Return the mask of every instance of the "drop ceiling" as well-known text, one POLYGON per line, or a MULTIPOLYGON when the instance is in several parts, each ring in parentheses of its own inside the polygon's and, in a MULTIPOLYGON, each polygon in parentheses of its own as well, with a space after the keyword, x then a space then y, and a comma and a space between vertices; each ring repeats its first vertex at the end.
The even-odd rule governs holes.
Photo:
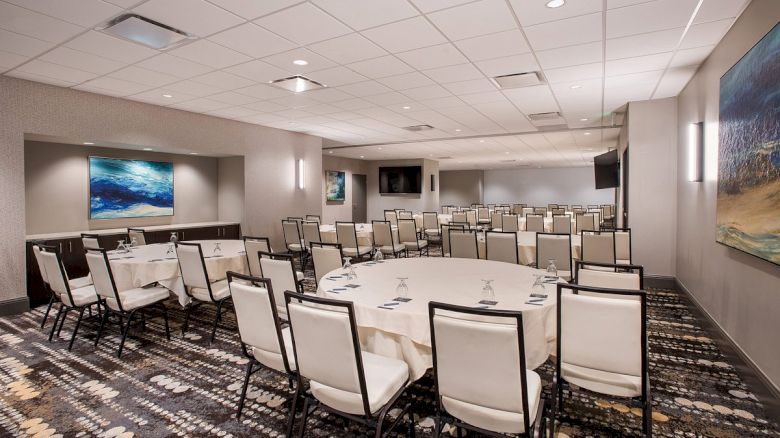
MULTIPOLYGON (((615 129, 599 129, 610 124, 613 111, 630 101, 675 97, 745 7, 746 0, 569 0, 562 8, 545 8, 546 0, 260 0, 0 0, 0 71, 9 76, 314 135, 348 145, 413 142, 393 145, 384 150, 425 150, 434 156, 440 151, 463 149, 466 156, 472 141, 452 138, 480 136, 490 140, 491 147, 538 151, 539 158, 524 157, 525 161, 544 161, 546 143, 561 155, 561 163, 588 163, 588 154, 568 150, 580 145, 577 128, 590 128, 602 149, 614 143, 615 129), (151 49, 95 30, 113 17, 133 12, 198 37, 167 51, 151 49), (540 70, 546 82, 533 87, 499 90, 489 77, 540 70), (528 114, 560 111, 570 132, 538 133, 528 114), (268 85, 270 81, 301 74, 328 87, 298 94, 268 85), (402 127, 429 124, 435 129, 413 132, 402 127), (294 65, 295 59, 309 62, 305 65, 294 65)), ((358 155, 383 157, 378 150, 358 155)), ((353 154, 340 149, 333 154, 353 154)))

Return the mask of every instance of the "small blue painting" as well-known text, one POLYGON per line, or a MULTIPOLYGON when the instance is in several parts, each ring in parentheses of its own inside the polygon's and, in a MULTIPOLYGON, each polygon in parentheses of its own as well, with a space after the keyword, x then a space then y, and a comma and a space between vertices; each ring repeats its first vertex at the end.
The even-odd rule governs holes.
POLYGON ((345 201, 345 172, 341 171, 326 171, 326 201, 345 201))
POLYGON ((94 157, 89 157, 90 215, 90 219, 107 219, 168 216, 174 215, 173 164, 169 162, 161 162, 94 157))

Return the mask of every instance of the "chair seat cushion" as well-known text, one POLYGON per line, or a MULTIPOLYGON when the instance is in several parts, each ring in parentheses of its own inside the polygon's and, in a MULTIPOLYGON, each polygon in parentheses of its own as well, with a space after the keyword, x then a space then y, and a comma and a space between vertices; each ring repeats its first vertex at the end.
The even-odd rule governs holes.
MULTIPOLYGON (((221 300, 229 296, 230 292, 227 279, 223 279, 211 284, 211 287, 214 298, 217 301, 221 300)), ((190 292, 193 298, 203 301, 212 301, 207 288, 192 288, 190 292)))
POLYGON ((440 230, 435 228, 433 229, 425 229, 425 233, 429 235, 438 235, 440 234, 440 230))
POLYGON ((583 367, 563 362, 561 366, 561 373, 563 378, 567 381, 588 390, 600 393, 622 397, 635 397, 641 395, 641 391, 642 381, 641 377, 621 374, 583 367))
POLYGON ((87 276, 73 279, 69 279, 69 285, 71 289, 76 289, 92 285, 93 281, 90 273, 87 276))
POLYGON ((498 232, 502 232, 502 228, 493 228, 490 230, 498 232))
POLYGON ((425 240, 419 240, 415 242, 402 242, 402 246, 403 244, 407 250, 416 250, 419 248, 421 249, 427 247, 429 241, 425 240))
POLYGON ((60 294, 61 301, 66 305, 71 307, 78 306, 83 306, 95 303, 99 300, 95 289, 93 285, 87 286, 75 289, 71 289, 71 294, 74 298, 72 303, 67 293, 60 294))
MULTIPOLYGON (((252 347, 252 351, 253 355, 257 361, 266 366, 280 372, 286 373, 287 371, 284 366, 284 363, 281 354, 274 352, 261 349, 257 347, 252 347)), ((290 328, 288 326, 282 330, 282 335, 289 367, 291 371, 297 370, 293 347, 290 332, 290 328)))
MULTIPOLYGON (((154 303, 163 301, 169 297, 170 293, 168 289, 161 287, 152 287, 150 288, 139 288, 127 290, 119 292, 119 298, 121 302, 123 310, 128 311, 143 307, 154 303)), ((106 303, 108 307, 114 310, 120 310, 114 298, 107 298, 106 303)))
POLYGON ((491 220, 489 219, 480 219, 479 218, 478 223, 483 224, 487 224, 491 223, 491 220))
MULTIPOLYGON (((524 414, 520 412, 505 411, 486 407, 444 396, 442 396, 442 405, 449 414, 471 425, 488 430, 501 433, 524 433, 524 414)), ((539 407, 541 394, 541 380, 538 374, 531 370, 527 370, 527 390, 530 414, 529 419, 529 424, 533 424, 539 407)))
POLYGON ((300 271, 296 271, 296 280, 300 282, 301 281, 304 279, 304 273, 300 271))
MULTIPOLYGON (((371 413, 377 412, 391 399, 393 395, 405 386, 409 378, 408 365, 402 361, 362 351, 362 358, 365 374, 367 396, 371 413)), ((364 414, 361 394, 330 387, 311 380, 310 385, 312 395, 323 404, 343 412, 359 415, 364 414)))
POLYGON ((371 247, 365 246, 359 246, 359 248, 357 249, 353 247, 354 248, 343 248, 342 251, 345 256, 349 256, 353 257, 371 253, 371 247))
POLYGON ((383 254, 393 254, 401 251, 404 250, 404 246, 386 245, 384 246, 380 246, 379 249, 383 254))
POLYGON ((626 259, 617 259, 616 262, 616 264, 620 264, 625 265, 631 264, 631 261, 626 259))
POLYGON ((301 244, 291 243, 289 244, 287 244, 287 246, 290 251, 299 252, 304 250, 305 246, 301 244))

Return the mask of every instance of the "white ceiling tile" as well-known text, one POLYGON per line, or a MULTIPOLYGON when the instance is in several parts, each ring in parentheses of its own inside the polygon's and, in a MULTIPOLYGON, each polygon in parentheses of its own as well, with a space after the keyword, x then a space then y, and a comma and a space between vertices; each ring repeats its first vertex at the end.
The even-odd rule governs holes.
POLYGON ((464 95, 459 98, 468 104, 473 105, 499 101, 507 101, 506 97, 499 91, 489 91, 464 95))
POLYGON ((591 64, 587 64, 561 68, 544 70, 544 75, 549 83, 571 82, 590 79, 599 78, 603 76, 603 63, 593 63, 591 64))
POLYGON ((146 0, 103 0, 120 7, 124 9, 128 9, 146 0))
POLYGON ((259 60, 256 60, 230 67, 224 70, 226 71, 257 82, 267 82, 291 76, 290 72, 264 62, 259 60))
POLYGON ((598 12, 602 12, 602 0, 580 0, 568 2, 565 7, 553 8, 546 7, 547 1, 531 0, 509 0, 522 26, 526 27, 536 24, 564 19, 598 12))
POLYGON ((535 50, 543 50, 574 45, 597 41, 601 41, 602 37, 602 13, 596 13, 530 26, 524 28, 526 35, 531 46, 535 50))
POLYGON ((466 3, 474 0, 411 0, 423 13, 427 13, 442 9, 451 7, 466 3))
POLYGON ((404 95, 398 92, 391 92, 378 95, 370 96, 363 99, 376 105, 385 106, 393 105, 406 106, 402 104, 410 104, 411 99, 404 95))
POLYGON ((482 0, 479 1, 428 14, 428 18, 448 37, 454 41, 517 28, 516 24, 511 11, 504 0, 482 0))
POLYGON ((455 43, 458 48, 472 61, 478 61, 521 54, 530 52, 530 48, 527 43, 522 33, 519 29, 511 30, 462 40, 455 43))
POLYGON ((284 110, 286 107, 274 102, 268 101, 262 101, 243 105, 246 108, 257 111, 264 112, 275 112, 284 110))
POLYGON ((362 97, 386 93, 392 91, 390 88, 376 81, 370 80, 341 86, 340 85, 339 89, 356 97, 362 97))
POLYGON ((169 26, 200 37, 205 37, 225 29, 242 23, 243 19, 225 10, 203 0, 150 0, 133 9, 137 13, 169 26))
POLYGON ((475 67, 471 64, 460 64, 462 65, 450 66, 425 71, 424 73, 431 78, 440 83, 446 83, 463 81, 484 78, 483 74, 475 67))
POLYGON ((605 89, 616 88, 629 88, 650 83, 654 85, 660 78, 664 70, 656 70, 658 71, 653 71, 629 74, 625 75, 607 77, 605 80, 605 89))
POLYGON ((417 100, 421 100, 439 98, 451 96, 451 93, 447 90, 439 85, 430 85, 416 88, 414 88, 402 91, 402 94, 412 99, 417 100))
POLYGON ((405 0, 385 0, 377 2, 373 1, 357 0, 312 0, 315 4, 351 27, 356 30, 361 30, 412 17, 418 15, 417 11, 405 0))
POLYGON ((484 92, 493 91, 498 90, 491 80, 484 78, 480 79, 477 79, 459 82, 456 82, 445 84, 444 87, 454 94, 459 95, 484 92))
POLYGON ((697 70, 697 66, 685 66, 687 67, 672 68, 668 69, 664 74, 655 93, 652 97, 656 99, 661 98, 677 96, 690 80, 697 70))
POLYGON ((297 74, 302 74, 314 71, 328 69, 336 66, 335 63, 311 51, 304 48, 298 48, 290 51, 281 53, 263 58, 263 61, 276 66, 284 70, 297 74), (293 63, 297 60, 307 61, 307 65, 297 65, 293 63))
POLYGON ((387 55, 386 51, 356 32, 315 44, 309 46, 309 49, 332 60, 342 64, 346 64, 363 60, 387 55))
POLYGON ((201 112, 205 112, 230 107, 231 105, 221 102, 205 98, 199 98, 172 105, 171 107, 174 108, 190 111, 201 112))
POLYGON ((308 3, 304 3, 267 16, 254 22, 273 32, 299 44, 305 45, 350 33, 350 29, 318 8, 308 3))
POLYGON ((235 92, 260 99, 271 99, 283 97, 291 95, 293 93, 279 88, 264 84, 259 84, 235 90, 235 92))
POLYGON ((493 77, 510 74, 530 72, 540 70, 532 53, 517 55, 489 60, 477 62, 476 65, 486 76, 493 77))
POLYGON ((207 40, 202 39, 172 50, 168 52, 169 54, 218 69, 220 69, 245 62, 253 59, 248 56, 207 40))
POLYGON ((175 94, 179 94, 184 93, 196 97, 203 97, 223 91, 219 88, 190 80, 185 80, 176 83, 167 85, 165 88, 171 91, 175 94))
POLYGON ((0 69, 4 70, 13 68, 21 64, 29 59, 31 59, 26 56, 20 55, 2 50, 0 50, 0 69))
POLYGON ((749 1, 750 0, 705 0, 702 4, 694 20, 694 23, 701 23, 731 18, 735 18, 742 10, 749 1))
POLYGON ((306 97, 318 102, 325 103, 329 103, 341 101, 354 98, 352 95, 338 89, 334 88, 324 88, 326 89, 312 90, 302 94, 306 96, 306 97))
POLYGON ((686 34, 680 46, 681 49, 685 49, 704 46, 716 45, 726 33, 733 22, 732 18, 724 20, 716 21, 692 25, 686 34))
POLYGON ((608 61, 605 63, 605 72, 608 77, 613 76, 657 70, 666 68, 672 56, 672 52, 668 52, 658 54, 608 61))
POLYGON ((91 27, 97 25, 122 12, 122 8, 116 6, 99 0, 39 0, 35 1, 25 0, 5 0, 19 6, 84 27, 91 27))
POLYGON ((417 69, 422 70, 452 65, 467 63, 468 59, 461 54, 451 43, 444 44, 423 48, 401 53, 396 55, 408 64, 417 69))
POLYGON ((181 102, 194 99, 196 97, 185 93, 174 93, 170 90, 166 88, 158 88, 150 90, 127 97, 131 99, 164 106, 169 106, 181 102), (164 95, 172 96, 170 97, 164 97, 164 95))
POLYGON ((114 78, 108 77, 100 77, 93 80, 80 84, 86 87, 110 91, 115 95, 125 96, 127 95, 139 93, 152 88, 149 86, 114 78))
MULTIPOLYGON (((359 98, 355 98, 338 102, 331 104, 334 106, 343 109, 341 110, 353 111, 368 108, 375 106, 374 104, 363 99, 359 98)), ((329 115, 329 117, 337 117, 335 116, 329 115)))
POLYGON ((411 67, 391 55, 387 56, 358 62, 347 65, 349 68, 367 77, 374 79, 397 75, 414 71, 411 67))
POLYGON ((192 78, 193 81, 203 83, 224 90, 232 90, 249 86, 255 84, 255 82, 251 80, 229 73, 222 71, 215 71, 192 78))
POLYGON ((693 65, 698 65, 704 62, 714 48, 714 46, 705 46, 691 49, 678 50, 675 54, 670 65, 672 67, 679 67, 693 65))
POLYGON ((96 74, 39 60, 34 59, 29 62, 17 68, 15 71, 41 76, 47 77, 73 83, 80 83, 95 78, 96 74))
POLYGON ((435 83, 431 79, 418 72, 409 73, 393 76, 382 78, 377 81, 395 90, 401 90, 423 86, 435 83))
POLYGON ((215 110, 207 112, 207 114, 216 116, 220 117, 233 118, 255 116, 256 112, 250 109, 245 108, 241 107, 233 107, 231 108, 227 108, 215 110))
POLYGON ((220 32, 208 38, 210 40, 237 51, 255 58, 260 58, 292 49, 298 45, 273 33, 253 23, 245 23, 245 24, 220 32))
POLYGON ((342 111, 342 109, 332 105, 328 104, 321 104, 312 106, 306 108, 307 112, 318 115, 325 115, 340 112, 342 111))
POLYGON ((602 50, 602 42, 595 42, 535 52, 539 62, 544 69, 550 69, 592 63, 603 61, 602 50))
POLYGON ((145 60, 137 64, 138 66, 162 73, 172 75, 182 79, 188 78, 204 74, 213 70, 212 68, 204 65, 193 62, 167 54, 161 54, 145 60))
POLYGON ((673 51, 677 46, 684 30, 684 27, 666 30, 634 35, 618 38, 608 39, 606 43, 606 48, 607 60, 633 57, 673 51))
POLYGON ((208 1, 229 11, 247 20, 252 20, 290 6, 301 2, 301 0, 264 0, 260 1, 254 0, 208 0, 208 1))
POLYGON ((102 75, 121 68, 125 66, 125 63, 108 59, 98 56, 64 47, 58 47, 40 56, 38 59, 69 67, 102 75))
POLYGON ((607 38, 614 38, 637 34, 677 28, 686 26, 698 2, 697 0, 655 0, 655 1, 638 4, 622 8, 607 10, 607 25, 606 30, 607 38))
POLYGON ((428 46, 445 43, 448 40, 438 31, 423 17, 416 17, 402 21, 363 31, 362 34, 370 39, 385 49, 393 53, 402 52, 428 46))
POLYGON ((23 8, 0 1, 0 28, 42 40, 55 43, 59 43, 83 31, 82 27, 23 8))
POLYGON ((308 73, 307 77, 330 87, 337 87, 367 80, 367 78, 345 67, 340 66, 308 73))
POLYGON ((0 50, 11 53, 28 57, 35 56, 48 49, 54 46, 52 43, 44 41, 16 33, 0 29, 0 50))
POLYGON ((120 91, 112 90, 108 89, 89 86, 85 84, 79 84, 71 87, 72 89, 106 96, 119 97, 125 97, 129 95, 120 91))
POLYGON ((208 98, 212 100, 228 104, 232 106, 249 104, 255 102, 256 98, 251 97, 231 91, 210 95, 208 98))
POLYGON ((134 63, 158 54, 158 51, 133 43, 93 30, 81 35, 66 43, 67 47, 96 55, 117 61, 128 63, 134 63))
POLYGON ((177 77, 135 66, 130 66, 114 72, 108 76, 118 79, 132 82, 153 87, 160 87, 180 80, 177 77))
POLYGON ((547 85, 534 86, 510 90, 504 90, 503 93, 521 111, 526 114, 542 113, 559 111, 556 101, 550 89, 547 85))

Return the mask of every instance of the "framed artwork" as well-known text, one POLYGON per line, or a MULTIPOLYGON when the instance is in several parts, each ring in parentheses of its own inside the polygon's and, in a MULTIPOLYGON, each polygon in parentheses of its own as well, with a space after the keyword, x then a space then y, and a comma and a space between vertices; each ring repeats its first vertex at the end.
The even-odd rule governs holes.
POLYGON ((96 157, 89 157, 89 219, 108 219, 169 216, 174 215, 174 185, 173 164, 169 162, 162 162, 96 157))
POLYGON ((341 171, 331 171, 329 169, 326 173, 326 201, 345 201, 345 172, 341 171))
POLYGON ((780 265, 780 86, 780 24, 777 25, 743 56, 720 80, 719 151, 716 219, 718 242, 780 265))

